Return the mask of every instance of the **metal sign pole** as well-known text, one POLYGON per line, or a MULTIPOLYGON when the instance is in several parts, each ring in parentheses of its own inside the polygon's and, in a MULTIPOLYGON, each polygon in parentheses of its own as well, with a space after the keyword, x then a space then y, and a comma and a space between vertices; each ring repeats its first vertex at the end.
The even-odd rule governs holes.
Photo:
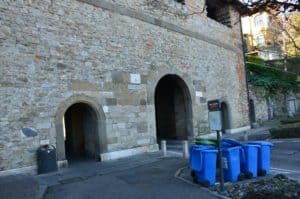
POLYGON ((220 175, 220 179, 221 187, 220 192, 223 192, 224 190, 224 181, 223 166, 222 155, 221 144, 222 140, 220 139, 222 139, 220 135, 220 131, 217 131, 217 135, 218 147, 218 159, 219 163, 220 175))
POLYGON ((222 138, 220 134, 220 132, 222 128, 222 117, 221 100, 215 99, 217 100, 212 100, 208 101, 209 118, 209 122, 210 130, 215 131, 217 132, 218 150, 218 157, 220 173, 220 179, 221 187, 220 192, 222 193, 224 190, 224 177, 223 170, 222 151, 221 146, 222 138))

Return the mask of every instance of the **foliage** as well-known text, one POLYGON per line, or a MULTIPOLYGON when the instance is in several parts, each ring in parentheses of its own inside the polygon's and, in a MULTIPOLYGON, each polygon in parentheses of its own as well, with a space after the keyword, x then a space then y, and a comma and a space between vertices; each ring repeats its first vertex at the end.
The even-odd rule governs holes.
POLYGON ((274 11, 274 10, 278 13, 285 13, 295 11, 299 11, 300 9, 299 0, 250 0, 241 0, 238 2, 242 2, 242 4, 248 8, 247 13, 251 15, 251 14, 263 11, 267 11, 271 10, 274 11))
POLYGON ((286 54, 289 56, 299 56, 300 54, 300 13, 298 12, 292 12, 287 18, 284 24, 284 32, 287 38, 286 47, 285 45, 286 50, 286 54))
POLYGON ((265 65, 265 61, 261 58, 257 56, 246 56, 246 61, 249 62, 261 65, 265 65))
MULTIPOLYGON (((300 57, 288 57, 286 61, 286 65, 287 71, 295 73, 299 75, 300 75, 300 57)), ((275 67, 279 69, 284 70, 285 66, 285 60, 283 59, 279 59, 281 60, 271 60, 265 61, 266 65, 268 66, 275 67)))
POLYGON ((287 117, 289 118, 283 118, 280 120, 281 124, 289 124, 296 123, 300 123, 300 117, 291 117, 293 118, 287 117))
POLYGON ((287 72, 271 67, 263 65, 261 59, 256 57, 252 57, 248 56, 246 59, 246 66, 248 82, 253 85, 263 87, 271 93, 275 93, 277 91, 287 91, 296 89, 298 86, 297 80, 298 76, 297 75, 293 73, 287 72))

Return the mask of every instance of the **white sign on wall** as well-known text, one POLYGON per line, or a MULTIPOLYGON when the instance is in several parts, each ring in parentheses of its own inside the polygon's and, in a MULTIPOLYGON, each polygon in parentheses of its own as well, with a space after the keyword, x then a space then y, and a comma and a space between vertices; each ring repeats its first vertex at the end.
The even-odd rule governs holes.
POLYGON ((203 93, 200 91, 196 91, 196 97, 203 97, 203 93))
POLYGON ((103 109, 104 113, 108 113, 109 111, 109 107, 107 106, 103 106, 103 109))
POLYGON ((133 84, 141 84, 141 78, 140 74, 130 74, 130 83, 133 84))

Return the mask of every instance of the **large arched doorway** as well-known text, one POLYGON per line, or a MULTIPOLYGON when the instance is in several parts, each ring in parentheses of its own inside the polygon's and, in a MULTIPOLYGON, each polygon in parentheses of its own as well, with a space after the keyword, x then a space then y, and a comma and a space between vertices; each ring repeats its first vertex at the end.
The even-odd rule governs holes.
POLYGON ((65 145, 66 157, 69 162, 85 159, 87 158, 94 159, 98 158, 100 153, 99 139, 98 136, 98 120, 97 115, 93 108, 87 104, 83 103, 76 103, 69 107, 65 113, 64 117, 65 127, 65 145))
POLYGON ((161 78, 156 87, 155 94, 155 110, 156 116, 157 138, 158 142, 163 139, 168 140, 181 140, 188 139, 188 137, 193 135, 192 131, 193 127, 192 122, 192 104, 190 94, 188 88, 183 80, 179 76, 175 75, 167 75, 161 78))

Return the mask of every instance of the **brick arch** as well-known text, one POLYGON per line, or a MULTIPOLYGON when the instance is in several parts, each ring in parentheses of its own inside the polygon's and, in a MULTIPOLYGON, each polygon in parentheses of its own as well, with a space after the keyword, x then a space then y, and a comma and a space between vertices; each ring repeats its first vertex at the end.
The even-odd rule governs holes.
POLYGON ((183 80, 183 81, 186 85, 189 91, 191 97, 192 103, 193 105, 194 103, 195 95, 195 91, 191 77, 185 73, 183 73, 177 70, 169 71, 160 70, 151 75, 149 77, 147 85, 147 92, 148 90, 147 97, 148 95, 147 103, 153 105, 154 103, 154 101, 155 89, 158 83, 164 76, 169 75, 173 75, 177 76, 181 79, 183 80))
POLYGON ((102 107, 97 101, 97 100, 89 96, 81 94, 77 94, 70 97, 61 103, 60 104, 57 110, 55 118, 56 140, 57 159, 60 161, 61 160, 66 160, 65 146, 64 139, 64 129, 65 127, 63 122, 64 116, 67 110, 73 105, 78 103, 82 103, 87 105, 91 108, 92 108, 95 113, 97 117, 98 127, 98 133, 99 155, 107 151, 106 133, 105 116, 102 107))

